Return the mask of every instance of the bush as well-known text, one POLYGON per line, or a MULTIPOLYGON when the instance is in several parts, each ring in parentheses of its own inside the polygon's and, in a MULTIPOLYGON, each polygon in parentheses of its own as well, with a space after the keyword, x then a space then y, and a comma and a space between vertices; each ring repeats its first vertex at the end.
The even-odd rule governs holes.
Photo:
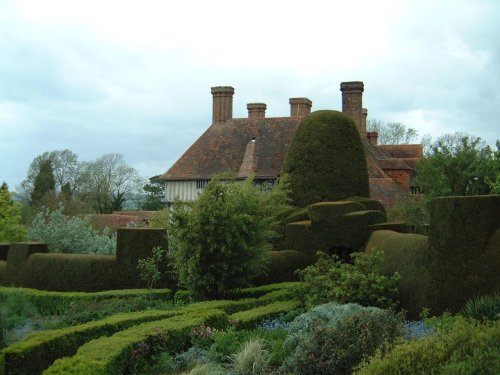
POLYGON ((373 306, 385 308, 396 308, 399 303, 399 285, 402 277, 396 272, 389 276, 385 276, 379 273, 377 268, 383 256, 382 251, 371 254, 355 253, 351 254, 354 260, 353 264, 341 262, 338 257, 319 253, 317 263, 299 272, 300 277, 305 283, 298 289, 307 306, 311 306, 334 301, 338 303, 356 303, 366 306, 373 306))
POLYGON ((294 343, 292 355, 285 362, 281 369, 296 374, 351 374, 353 368, 364 359, 375 353, 378 348, 384 350, 386 345, 401 335, 401 320, 391 312, 374 308, 364 308, 358 305, 336 305, 328 304, 316 309, 297 318, 290 326, 293 340, 287 339, 287 344, 294 343))
POLYGON ((478 298, 468 301, 462 310, 462 314, 467 317, 483 321, 487 321, 500 320, 500 293, 495 293, 491 295, 482 296, 478 298))
POLYGON ((266 192, 253 185, 252 178, 243 183, 223 183, 213 179, 191 208, 177 204, 172 216, 169 234, 171 253, 178 276, 180 285, 195 292, 199 296, 205 298, 217 298, 236 288, 248 285, 250 280, 264 271, 266 253, 270 248, 269 242, 275 235, 271 225, 278 223, 278 217, 285 206, 286 196, 277 188, 271 193, 266 192))
POLYGON ((259 284, 267 284, 298 280, 296 273, 297 270, 303 269, 314 262, 314 258, 302 252, 293 250, 284 250, 280 251, 271 251, 267 252, 269 262, 267 268, 267 275, 261 277, 254 283, 259 284))
POLYGON ((455 319, 450 330, 439 330, 436 334, 396 345, 387 354, 379 353, 362 365, 356 373, 358 375, 375 375, 382 374, 387 375, 406 374, 410 375, 425 374, 474 374, 495 375, 500 373, 500 354, 499 350, 500 330, 500 321, 493 322, 485 325, 472 321, 468 321, 462 318, 455 319))
POLYGON ((374 354, 376 350, 382 347, 397 336, 397 318, 389 319, 388 313, 384 312, 379 316, 365 312, 359 312, 339 322, 335 328, 330 327, 314 328, 310 339, 299 346, 294 363, 295 368, 299 374, 351 374, 353 368, 366 358, 374 354))
POLYGON ((302 120, 293 139, 284 163, 284 173, 290 177, 291 197, 294 205, 301 207, 323 201, 334 201, 353 196, 369 197, 368 175, 365 154, 359 133, 351 117, 340 111, 315 111, 302 120))
POLYGON ((115 254, 116 244, 116 236, 109 236, 109 231, 105 229, 101 235, 94 227, 88 218, 72 217, 68 217, 63 214, 64 207, 60 206, 58 210, 52 211, 45 209, 39 212, 35 217, 28 231, 28 236, 29 240, 47 243, 50 251, 55 252, 83 254, 90 254, 111 255, 115 254))
POLYGON ((10 245, 10 249, 8 253, 6 271, 6 275, 5 277, 8 284, 13 285, 18 285, 20 281, 20 274, 30 256, 36 253, 47 253, 48 249, 46 244, 36 243, 14 243, 10 245))
POLYGON ((13 193, 9 193, 7 185, 4 182, 0 188, 0 242, 18 242, 24 240, 26 235, 26 228, 22 225, 21 208, 21 204, 12 200, 13 193))

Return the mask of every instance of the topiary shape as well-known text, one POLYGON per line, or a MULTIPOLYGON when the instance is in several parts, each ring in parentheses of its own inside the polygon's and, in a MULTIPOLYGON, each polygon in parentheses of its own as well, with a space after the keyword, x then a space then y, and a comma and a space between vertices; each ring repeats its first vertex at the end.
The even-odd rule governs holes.
POLYGON ((359 133, 351 117, 341 112, 329 110, 315 111, 303 119, 293 140, 284 163, 284 173, 289 176, 291 189, 291 197, 293 204, 299 207, 304 207, 311 204, 324 201, 335 201, 354 196, 369 197, 369 184, 366 160, 363 147, 359 133))

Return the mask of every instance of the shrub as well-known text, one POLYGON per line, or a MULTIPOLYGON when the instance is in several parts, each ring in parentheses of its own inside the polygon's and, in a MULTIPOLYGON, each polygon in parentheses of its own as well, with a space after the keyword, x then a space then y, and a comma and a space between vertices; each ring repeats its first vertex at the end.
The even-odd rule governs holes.
POLYGON ((375 375, 382 374, 387 375, 406 374, 410 375, 425 374, 477 374, 492 375, 500 373, 500 353, 498 349, 498 345, 500 338, 500 321, 484 324, 459 318, 454 320, 450 329, 444 330, 439 330, 436 334, 396 345, 387 354, 379 353, 362 365, 356 374, 361 375, 375 375))
POLYGON ((219 366, 215 364, 211 363, 207 363, 205 364, 200 364, 193 368, 189 373, 189 375, 226 375, 227 373, 226 371, 219 366))
POLYGON ((46 244, 34 243, 14 243, 10 245, 10 249, 8 253, 6 269, 6 279, 8 284, 14 285, 18 285, 20 281, 20 274, 28 260, 31 255, 37 253, 46 253, 48 249, 46 244))
POLYGON ((237 374, 246 375, 246 374, 257 375, 263 375, 268 374, 267 370, 271 359, 271 354, 267 351, 265 343, 262 339, 252 339, 247 341, 242 345, 240 350, 231 357, 232 359, 233 368, 237 374))
POLYGON ((388 277, 379 273, 377 269, 383 255, 381 251, 372 254, 354 253, 352 255, 354 260, 353 264, 341 262, 338 257, 319 253, 317 263, 299 272, 300 276, 304 283, 298 290, 308 306, 316 305, 333 301, 339 303, 358 303, 364 306, 373 306, 385 308, 398 306, 400 276, 397 272, 388 277))
POLYGON ((257 284, 267 284, 283 282, 297 280, 298 278, 296 272, 297 270, 302 269, 310 265, 314 262, 314 258, 302 252, 293 250, 283 250, 281 251, 271 251, 267 252, 269 262, 267 266, 267 275, 261 277, 254 282, 257 284))
POLYGON ((297 374, 340 374, 351 374, 353 368, 366 358, 374 354, 377 349, 383 348, 389 342, 395 339, 398 335, 398 319, 387 312, 381 312, 377 314, 361 311, 350 316, 343 320, 339 321, 335 327, 314 327, 310 339, 302 343, 297 349, 293 363, 297 374))
POLYGON ((369 197, 369 190, 367 166, 363 147, 359 133, 351 117, 340 111, 315 111, 302 120, 293 139, 284 163, 284 173, 289 176, 291 188, 291 197, 294 205, 304 207, 317 202, 341 200, 353 196, 369 197))
POLYGON ((286 197, 277 187, 270 194, 253 185, 252 178, 243 183, 223 183, 213 179, 190 208, 177 204, 172 216, 169 234, 171 242, 170 247, 180 285, 191 290, 201 297, 216 298, 222 296, 232 289, 247 286, 250 280, 264 271, 266 251, 270 249, 269 242, 275 234, 271 225, 276 223, 285 205, 286 197))
POLYGON ((462 314, 467 317, 482 321, 495 320, 500 320, 500 293, 497 292, 492 295, 481 296, 481 297, 468 301, 462 309, 462 314))
POLYGON ((110 255, 115 254, 116 244, 116 237, 108 235, 109 231, 105 229, 101 234, 93 227, 88 218, 72 217, 68 217, 63 214, 64 207, 60 206, 58 210, 51 211, 47 209, 40 211, 35 217, 28 231, 28 236, 30 240, 47 243, 50 251, 55 252, 85 254, 91 254, 110 255))
POLYGON ((12 197, 13 193, 10 193, 6 184, 4 183, 0 188, 0 242, 16 242, 24 240, 26 235, 26 230, 22 223, 21 210, 21 206, 19 202, 13 202, 12 197))

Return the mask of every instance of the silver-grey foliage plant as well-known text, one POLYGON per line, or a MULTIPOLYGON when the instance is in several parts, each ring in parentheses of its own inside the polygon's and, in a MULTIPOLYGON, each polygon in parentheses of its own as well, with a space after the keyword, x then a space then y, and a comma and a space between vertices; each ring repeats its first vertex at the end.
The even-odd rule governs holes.
POLYGON ((43 242, 48 244, 50 252, 85 254, 114 255, 116 251, 116 234, 111 235, 109 228, 105 228, 101 233, 93 227, 90 221, 87 217, 70 217, 63 214, 64 207, 60 205, 59 209, 52 211, 46 208, 37 213, 31 225, 28 230, 28 238, 33 241, 43 242))

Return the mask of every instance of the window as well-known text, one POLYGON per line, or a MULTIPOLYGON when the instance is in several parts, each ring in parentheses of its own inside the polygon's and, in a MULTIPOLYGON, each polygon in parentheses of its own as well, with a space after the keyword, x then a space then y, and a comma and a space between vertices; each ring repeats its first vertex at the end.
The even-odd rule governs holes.
POLYGON ((204 189, 208 183, 208 180, 197 180, 196 183, 196 188, 199 189, 204 189))

